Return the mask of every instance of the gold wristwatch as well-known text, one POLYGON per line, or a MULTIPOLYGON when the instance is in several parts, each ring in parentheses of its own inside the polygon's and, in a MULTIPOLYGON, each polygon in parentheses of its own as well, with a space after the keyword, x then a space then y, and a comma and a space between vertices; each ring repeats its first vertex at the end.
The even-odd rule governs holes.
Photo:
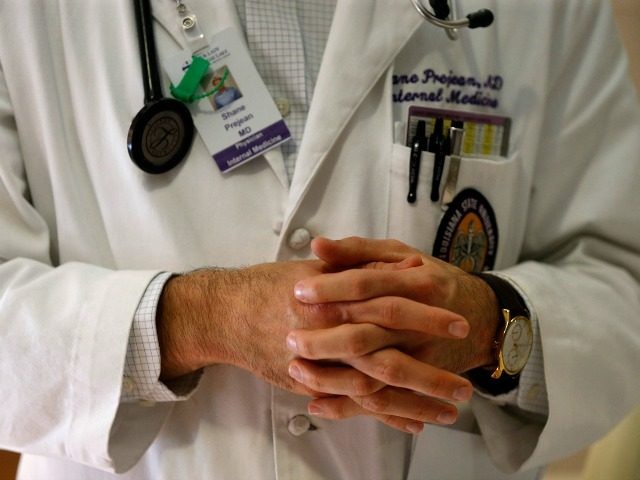
POLYGON ((497 298, 501 322, 494 341, 494 347, 496 354, 496 363, 492 368, 491 378, 498 380, 505 373, 513 377, 518 375, 524 368, 529 358, 533 344, 533 334, 529 312, 524 302, 509 282, 490 274, 481 273, 476 275, 485 281, 493 290, 497 298))

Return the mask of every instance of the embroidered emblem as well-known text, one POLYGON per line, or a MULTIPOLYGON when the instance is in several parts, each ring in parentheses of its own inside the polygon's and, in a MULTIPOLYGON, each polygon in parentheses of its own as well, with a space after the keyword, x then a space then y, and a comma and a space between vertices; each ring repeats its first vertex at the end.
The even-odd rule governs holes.
POLYGON ((481 193, 474 189, 465 189, 456 196, 449 206, 440 223, 433 248, 433 256, 450 263, 467 272, 479 272, 492 269, 494 267, 498 244, 498 227, 493 209, 488 201, 481 193))

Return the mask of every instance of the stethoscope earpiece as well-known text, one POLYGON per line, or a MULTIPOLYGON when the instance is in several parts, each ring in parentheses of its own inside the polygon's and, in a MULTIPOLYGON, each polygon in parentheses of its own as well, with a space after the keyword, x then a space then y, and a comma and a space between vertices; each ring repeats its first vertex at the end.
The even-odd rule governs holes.
POLYGON ((494 16, 491 10, 486 9, 482 9, 475 12, 467 15, 468 22, 468 28, 472 29, 475 28, 482 28, 490 26, 493 22, 494 16))
POLYGON ((492 24, 494 17, 493 13, 487 9, 482 9, 467 15, 465 18, 459 19, 447 20, 449 13, 449 9, 448 2, 431 0, 430 3, 434 9, 434 13, 430 12, 426 6, 422 2, 422 0, 411 0, 412 4, 423 18, 432 24, 439 27, 444 28, 451 39, 456 39, 455 33, 455 29, 460 28, 478 28, 487 27, 492 24))

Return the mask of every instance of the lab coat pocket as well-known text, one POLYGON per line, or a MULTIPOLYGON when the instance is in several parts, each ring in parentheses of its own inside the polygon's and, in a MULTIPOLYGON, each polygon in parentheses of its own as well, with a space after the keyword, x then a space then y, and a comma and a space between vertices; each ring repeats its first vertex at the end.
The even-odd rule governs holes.
POLYGON ((430 200, 430 191, 434 157, 433 153, 422 152, 416 196, 416 200, 413 204, 407 201, 409 189, 409 163, 411 148, 394 143, 390 168, 389 207, 387 230, 387 236, 404 242, 426 253, 431 253, 433 241, 441 213, 440 204, 430 200))
MULTIPOLYGON (((462 192, 476 191, 485 199, 489 209, 494 212, 495 230, 490 234, 495 234, 496 250, 489 266, 496 268, 502 268, 515 263, 523 236, 528 193, 519 154, 517 152, 507 157, 462 157, 455 189, 455 197, 462 192)), ((434 246, 441 247, 444 242, 449 241, 452 253, 454 246, 451 238, 444 238, 446 226, 455 226, 439 202, 432 202, 430 196, 434 157, 432 153, 426 152, 422 153, 416 203, 406 202, 409 188, 409 166, 410 148, 396 143, 393 148, 390 170, 388 229, 387 233, 388 237, 398 239, 429 254, 434 253, 434 246)), ((447 180, 451 160, 447 157, 440 185, 441 194, 447 180)), ((461 221, 457 226, 461 228, 467 228, 461 221)))

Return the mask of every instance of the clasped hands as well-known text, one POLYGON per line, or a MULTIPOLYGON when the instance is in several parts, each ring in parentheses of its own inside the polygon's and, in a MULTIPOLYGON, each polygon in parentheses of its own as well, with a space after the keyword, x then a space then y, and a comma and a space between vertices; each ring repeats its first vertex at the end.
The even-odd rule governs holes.
POLYGON ((351 237, 336 241, 317 237, 312 243, 312 250, 319 260, 268 263, 237 269, 207 268, 176 276, 169 280, 162 291, 157 316, 158 335, 161 354, 161 380, 167 381, 204 367, 223 364, 239 367, 281 388, 314 397, 307 406, 312 414, 333 420, 366 414, 402 431, 416 433, 427 423, 451 424, 458 414, 454 402, 469 400, 473 385, 459 374, 472 368, 492 363, 492 343, 498 322, 496 297, 484 281, 395 240, 376 240, 351 237))
POLYGON ((297 357, 289 363, 288 371, 292 378, 317 394, 308 406, 310 414, 332 419, 340 419, 363 414, 372 416, 386 424, 406 432, 419 433, 425 423, 450 424, 456 420, 457 410, 453 402, 466 401, 472 396, 473 388, 469 381, 457 374, 492 362, 491 344, 497 325, 495 297, 483 281, 439 260, 422 255, 419 251, 393 240, 371 240, 353 237, 338 241, 317 238, 311 246, 314 254, 337 271, 301 280, 294 286, 295 297, 304 304, 321 305, 329 303, 338 308, 342 323, 333 327, 316 329, 295 329, 286 336, 287 346, 297 357))

